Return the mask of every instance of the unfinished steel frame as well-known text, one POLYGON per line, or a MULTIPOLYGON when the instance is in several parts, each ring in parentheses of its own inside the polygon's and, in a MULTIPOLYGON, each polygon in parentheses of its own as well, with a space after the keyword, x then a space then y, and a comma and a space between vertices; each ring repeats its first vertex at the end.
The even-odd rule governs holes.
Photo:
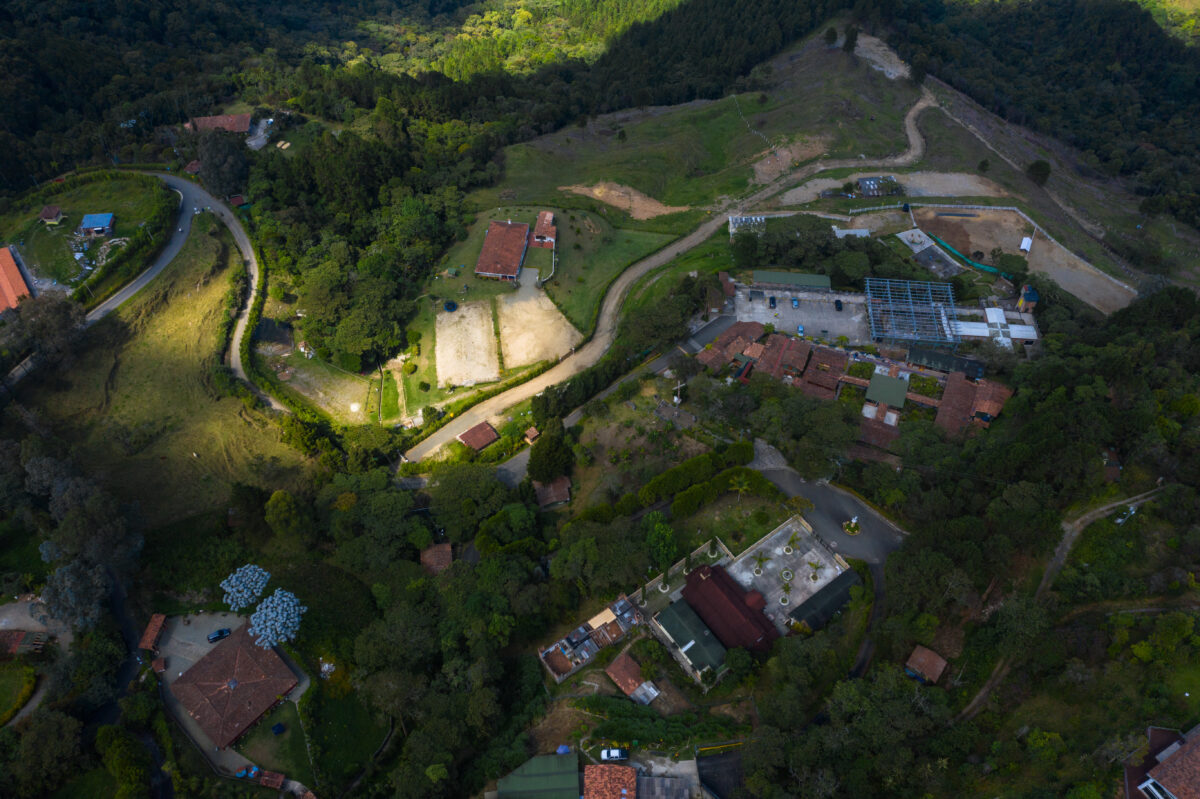
POLYGON ((957 347, 960 340, 952 325, 956 312, 952 288, 949 284, 920 281, 899 280, 867 277, 865 283, 870 332, 873 340, 909 344, 924 344, 957 347))

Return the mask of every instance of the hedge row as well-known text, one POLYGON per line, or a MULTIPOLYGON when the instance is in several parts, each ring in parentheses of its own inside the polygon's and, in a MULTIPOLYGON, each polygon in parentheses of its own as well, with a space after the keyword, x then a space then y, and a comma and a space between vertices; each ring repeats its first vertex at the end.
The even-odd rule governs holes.
POLYGON ((723 494, 735 489, 735 479, 740 479, 748 494, 770 498, 782 495, 778 488, 758 472, 743 466, 735 466, 721 472, 711 480, 691 487, 677 494, 670 507, 672 518, 681 519, 692 515, 705 505, 715 501, 723 494))

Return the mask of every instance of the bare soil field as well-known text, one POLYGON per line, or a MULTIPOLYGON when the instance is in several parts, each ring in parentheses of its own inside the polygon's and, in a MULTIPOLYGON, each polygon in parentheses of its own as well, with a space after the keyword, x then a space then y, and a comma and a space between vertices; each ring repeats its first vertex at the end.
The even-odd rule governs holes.
POLYGON ((497 380, 500 375, 499 362, 493 328, 490 301, 482 301, 461 304, 455 312, 439 312, 436 321, 436 366, 437 378, 439 386, 460 385, 464 386, 497 380))
MULTIPOLYGON (((983 177, 966 173, 946 173, 921 171, 896 175, 909 196, 918 197, 922 196, 951 197, 965 196, 974 197, 1003 197, 1008 195, 1001 186, 983 177)), ((817 200, 821 191, 838 189, 847 182, 852 182, 861 178, 879 176, 879 171, 861 173, 842 178, 821 178, 815 179, 785 193, 781 201, 783 205, 799 205, 817 200)), ((880 201, 899 200, 903 198, 886 198, 880 201)))
MULTIPOLYGON (((536 271, 523 270, 520 290, 516 294, 497 297, 497 308, 499 316, 501 345, 505 367, 510 368, 528 365, 545 360, 555 361, 579 344, 583 337, 542 290, 536 287, 536 271)), ((441 340, 441 334, 439 329, 439 345, 441 340)))
POLYGON ((633 219, 642 220, 651 219, 659 216, 691 210, 689 206, 668 206, 649 196, 633 188, 612 182, 605 181, 591 186, 572 185, 568 186, 559 186, 559 190, 593 198, 630 214, 633 219))
POLYGON ((298 351, 292 351, 281 357, 268 357, 268 362, 280 380, 339 421, 348 424, 365 424, 368 420, 365 410, 370 382, 363 378, 343 372, 317 359, 308 359, 298 351))
POLYGON ((855 54, 870 62, 873 68, 883 72, 890 79, 906 78, 910 76, 910 70, 907 64, 890 48, 882 41, 876 37, 860 33, 857 39, 855 50, 855 54))
POLYGON ((571 705, 570 700, 564 699, 553 703, 545 717, 531 729, 530 736, 533 742, 536 754, 553 754, 558 746, 572 741, 574 731, 582 725, 590 726, 596 723, 594 719, 571 705))
POLYGON ((1137 296, 1134 290, 1090 265, 1066 249, 1033 232, 1032 228, 1020 215, 1010 211, 958 211, 924 208, 915 210, 915 216, 919 227, 926 232, 935 234, 962 253, 970 257, 976 252, 989 253, 995 246, 1007 253, 1018 254, 1022 236, 1032 235, 1034 240, 1031 252, 1027 256, 1031 269, 1052 278, 1065 290, 1104 313, 1110 313, 1126 306, 1137 296), (977 215, 972 217, 952 216, 938 216, 939 213, 967 213, 977 215))
POLYGON ((762 154, 753 164, 754 176, 754 183, 759 184, 769 183, 782 175, 795 165, 823 155, 829 148, 829 137, 821 137, 805 138, 784 147, 775 148, 762 154))

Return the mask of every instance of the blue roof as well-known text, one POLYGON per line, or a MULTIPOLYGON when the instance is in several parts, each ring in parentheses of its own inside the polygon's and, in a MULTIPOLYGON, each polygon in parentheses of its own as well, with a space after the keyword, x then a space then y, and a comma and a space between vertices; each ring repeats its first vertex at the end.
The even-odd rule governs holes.
POLYGON ((113 218, 113 213, 108 213, 104 214, 86 214, 83 218, 80 226, 84 228, 102 228, 107 227, 112 224, 113 218))

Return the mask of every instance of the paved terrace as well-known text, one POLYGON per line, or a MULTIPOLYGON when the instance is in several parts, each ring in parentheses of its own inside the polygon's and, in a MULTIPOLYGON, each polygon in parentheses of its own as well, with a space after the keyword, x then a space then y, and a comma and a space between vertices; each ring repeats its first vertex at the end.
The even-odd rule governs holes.
POLYGON ((783 635, 789 632, 789 613, 847 569, 847 565, 819 540, 805 520, 798 516, 793 516, 725 566, 730 576, 745 589, 760 591, 766 600, 765 612, 783 635), (755 558, 758 554, 770 558, 762 563, 760 576, 754 573, 759 566, 755 558), (791 571, 791 580, 785 580, 784 571, 791 571), (790 594, 784 591, 784 583, 790 583, 790 594), (811 564, 817 564, 815 571, 811 564))

